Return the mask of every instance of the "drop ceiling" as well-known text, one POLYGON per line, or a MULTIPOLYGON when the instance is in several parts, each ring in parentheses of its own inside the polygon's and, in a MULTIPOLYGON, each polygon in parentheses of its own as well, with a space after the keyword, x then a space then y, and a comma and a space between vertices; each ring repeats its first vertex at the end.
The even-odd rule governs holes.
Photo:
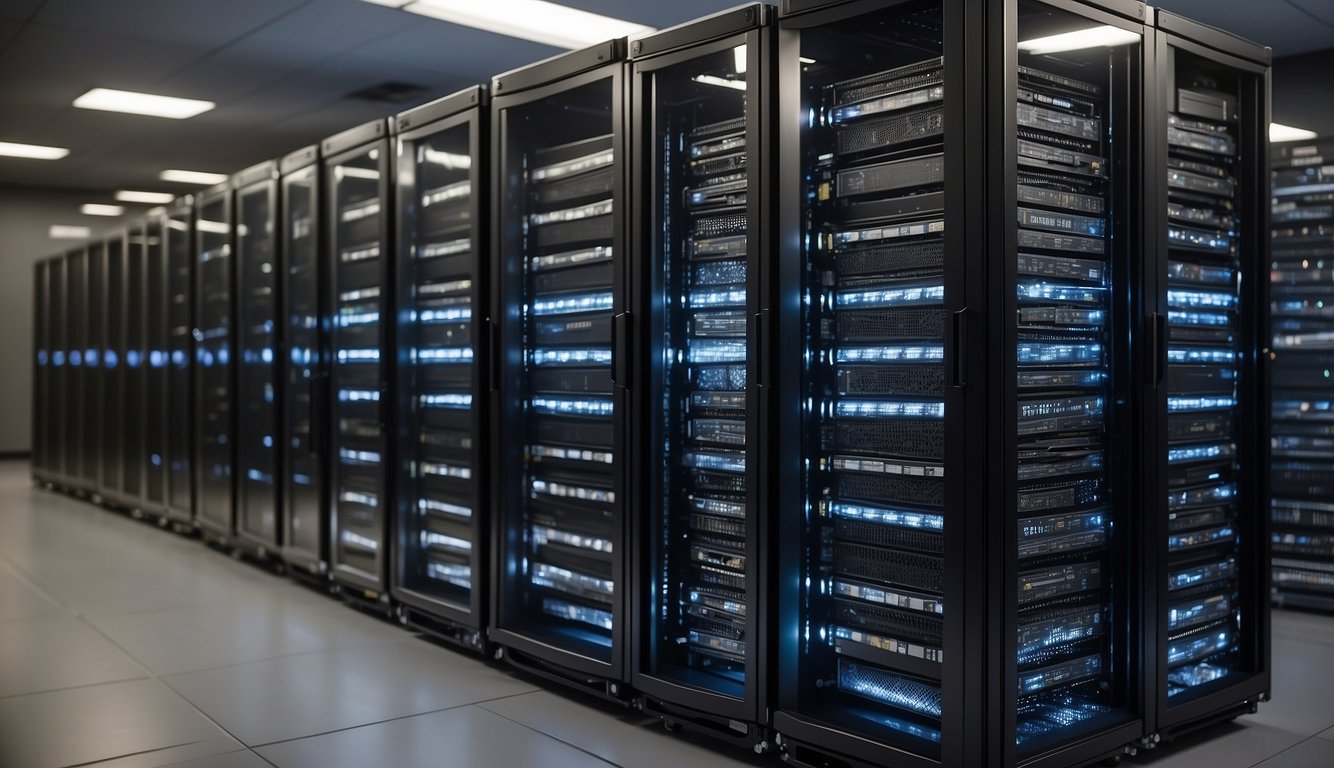
MULTIPOLYGON (((0 184, 106 191, 124 189, 186 192, 190 186, 159 182, 157 174, 168 167, 228 173, 313 142, 331 133, 488 79, 496 73, 561 52, 555 48, 471 29, 354 0, 5 0, 0 3, 0 141, 57 145, 72 150, 66 159, 50 162, 0 158, 0 184), (218 108, 187 121, 73 109, 70 102, 94 86, 211 100, 218 108), (394 81, 423 88, 417 95, 395 104, 349 98, 350 93, 394 81)), ((1334 4, 1327 0, 1271 0, 1262 4, 1239 0, 1166 0, 1157 4, 1272 45, 1277 56, 1305 53, 1334 46, 1334 4)), ((734 0, 562 0, 566 5, 662 28, 734 5, 734 0)))

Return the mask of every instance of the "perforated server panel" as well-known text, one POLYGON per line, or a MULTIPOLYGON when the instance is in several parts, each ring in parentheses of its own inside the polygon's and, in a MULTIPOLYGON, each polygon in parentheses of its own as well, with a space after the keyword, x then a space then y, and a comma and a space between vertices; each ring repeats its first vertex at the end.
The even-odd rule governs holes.
POLYGON ((1272 369, 1271 452, 1272 581, 1275 604, 1334 611, 1334 143, 1323 141, 1274 145, 1272 159, 1272 259, 1270 265, 1270 301, 1273 362, 1272 369))
POLYGON ((195 523, 203 534, 223 546, 231 545, 235 532, 235 352, 236 348, 234 300, 235 282, 233 197, 231 185, 226 182, 199 193, 194 220, 194 328, 196 369, 193 382, 194 436, 195 523))
POLYGON ((486 419, 489 380, 488 262, 485 245, 488 170, 486 90, 473 87, 397 116, 397 180, 396 354, 397 415, 392 589, 409 624, 475 650, 483 650, 488 602, 487 551, 491 543, 487 480, 490 443, 486 419))
POLYGON ((165 454, 166 518, 175 526, 192 526, 194 522, 194 410, 193 406, 194 352, 194 197, 187 196, 178 199, 167 210, 163 226, 166 312, 167 320, 167 377, 165 454))

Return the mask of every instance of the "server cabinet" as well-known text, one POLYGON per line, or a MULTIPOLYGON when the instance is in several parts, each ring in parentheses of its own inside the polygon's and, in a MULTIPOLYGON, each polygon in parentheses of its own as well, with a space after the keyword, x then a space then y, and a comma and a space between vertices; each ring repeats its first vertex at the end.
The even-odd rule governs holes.
POLYGON ((347 588, 344 594, 384 605, 388 604, 389 531, 390 489, 386 481, 389 380, 391 264, 389 127, 386 120, 376 120, 324 140, 321 145, 325 175, 331 315, 330 352, 331 389, 329 494, 331 544, 329 573, 336 584, 347 588))
POLYGON ((121 422, 119 451, 121 456, 120 499, 122 504, 134 514, 142 514, 144 505, 144 452, 147 432, 145 390, 146 377, 145 326, 147 316, 145 288, 147 245, 147 218, 134 223, 127 232, 124 246, 123 289, 120 294, 122 333, 123 342, 120 364, 122 389, 119 408, 121 422))
POLYGON ((105 241, 95 241, 89 245, 85 258, 85 271, 83 279, 84 302, 79 311, 83 326, 83 410, 81 450, 81 489, 94 498, 100 498, 101 486, 101 469, 104 447, 103 443, 105 379, 101 360, 106 340, 106 263, 107 245, 105 241))
POLYGON ((49 326, 50 298, 50 260, 45 259, 34 262, 33 298, 33 352, 31 390, 30 466, 34 482, 47 483, 50 477, 49 446, 49 392, 51 379, 50 372, 50 331, 49 326))
POLYGON ((68 368, 66 393, 65 452, 67 488, 79 496, 90 490, 85 466, 88 459, 84 449, 90 411, 88 390, 89 368, 83 364, 87 348, 87 315, 88 307, 87 274, 89 255, 94 249, 92 244, 69 252, 66 257, 66 316, 67 320, 66 361, 68 368))
POLYGON ((325 488, 328 426, 327 369, 327 312, 323 309, 325 272, 321 258, 320 171, 317 146, 308 146, 280 160, 282 281, 279 290, 285 354, 280 356, 282 410, 281 498, 282 556, 292 573, 324 580, 329 568, 329 526, 325 488))
POLYGON ((232 187, 224 182, 200 193, 195 211, 194 286, 195 324, 194 328, 196 369, 193 383, 194 439, 195 524, 206 538, 224 546, 232 545, 235 529, 234 483, 235 449, 234 399, 235 377, 232 357, 235 341, 233 300, 235 272, 234 261, 232 187))
POLYGON ((632 265, 632 315, 639 320, 635 342, 643 372, 636 370, 634 433, 644 437, 633 445, 630 530, 630 681, 645 711, 750 747, 764 740, 768 616, 763 592, 769 528, 766 459, 770 448, 767 320, 777 260, 772 257, 772 148, 775 39, 770 7, 754 3, 636 40, 631 45, 631 253, 643 254, 642 264, 632 265))
POLYGON ((397 116, 396 295, 395 383, 396 433, 392 592, 406 623, 480 651, 484 645, 490 513, 486 486, 489 443, 486 426, 488 324, 485 239, 486 90, 478 85, 397 116))
POLYGON ((621 697, 625 663, 624 560, 626 540, 625 433, 631 323, 625 293, 630 262, 624 231, 624 40, 615 40, 494 77, 492 84, 493 209, 493 319, 497 326, 492 504, 496 513, 491 638, 510 661, 599 693, 621 697))
POLYGON ((157 520, 164 521, 167 501, 167 460, 170 353, 168 349, 170 313, 167 299, 166 210, 160 208, 150 211, 145 220, 143 231, 143 356, 139 364, 143 369, 142 429, 143 435, 140 454, 143 468, 142 511, 157 520))
POLYGON ((1272 350, 1271 451, 1272 594, 1275 604, 1334 612, 1334 377, 1334 162, 1334 143, 1325 141, 1275 145, 1272 157, 1272 221, 1270 291, 1272 350))
POLYGON ((1264 314, 1268 304, 1269 196, 1267 129, 1269 121, 1268 50, 1166 12, 1157 13, 1157 91, 1150 129, 1158 154, 1151 189, 1157 190, 1153 272, 1148 297, 1152 319, 1153 442, 1146 454, 1155 465, 1146 509, 1154 510, 1152 587, 1157 630, 1151 675, 1156 705, 1155 731, 1163 737, 1250 709, 1269 695, 1269 598, 1268 451, 1267 383, 1264 379, 1269 343, 1264 314))
POLYGON ((279 329, 281 262, 277 233, 278 164, 269 160, 233 176, 236 213, 236 328, 240 362, 237 373, 236 424, 236 543, 260 559, 279 552, 281 546, 280 493, 280 388, 277 357, 281 354, 279 329))
POLYGON ((101 399, 100 458, 97 488, 103 504, 119 507, 127 506, 122 491, 123 451, 125 422, 124 407, 125 381, 125 286, 126 234, 123 230, 105 240, 98 301, 100 305, 97 316, 101 325, 100 376, 101 399))
POLYGON ((778 701, 773 723, 788 759, 807 764, 958 765, 1078 765, 1116 755, 1144 734, 1140 637, 1134 471, 1136 366, 1131 344, 1137 321, 1142 170, 1145 9, 1140 3, 1019 2, 788 2, 780 17, 780 327, 780 445, 793 446, 779 464, 778 701))
POLYGON ((48 375, 45 393, 47 400, 47 415, 45 420, 47 461, 46 468, 48 482, 56 487, 67 488, 69 481, 69 450, 67 421, 70 417, 68 405, 69 364, 66 272, 70 256, 68 252, 47 261, 47 298, 48 375))
POLYGON ((167 328, 165 465, 166 501, 164 517, 179 530, 194 525, 194 435, 195 423, 193 403, 194 381, 194 280, 195 268, 194 245, 194 197, 184 195, 168 207, 162 223, 167 328))

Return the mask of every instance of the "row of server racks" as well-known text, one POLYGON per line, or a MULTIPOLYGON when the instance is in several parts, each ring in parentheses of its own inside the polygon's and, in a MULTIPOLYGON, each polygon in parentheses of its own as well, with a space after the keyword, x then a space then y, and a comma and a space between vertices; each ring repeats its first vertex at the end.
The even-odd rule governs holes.
POLYGON ((1276 604, 1334 612, 1334 246, 1334 144, 1323 140, 1275 146, 1272 161, 1272 217, 1271 310, 1273 370, 1271 446, 1273 589, 1276 604))
MULTIPOLYGON (((1269 328, 1268 49, 1128 0, 785 0, 780 9, 754 3, 632 41, 616 40, 496 76, 491 83, 338 135, 158 212, 123 235, 38 263, 35 471, 40 480, 202 531, 207 538, 333 585, 345 598, 548 679, 630 704, 667 721, 806 766, 1088 765, 1253 709, 1269 692, 1269 328)), ((1304 441, 1274 442, 1276 467, 1308 472, 1297 449, 1324 434, 1303 410, 1304 441)), ((1274 505, 1308 517, 1327 513, 1309 499, 1274 505)))

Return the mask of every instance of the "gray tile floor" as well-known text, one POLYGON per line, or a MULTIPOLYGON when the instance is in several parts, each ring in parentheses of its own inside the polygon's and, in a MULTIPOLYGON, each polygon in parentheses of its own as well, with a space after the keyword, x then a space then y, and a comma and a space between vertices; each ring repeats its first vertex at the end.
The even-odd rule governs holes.
MULTIPOLYGON (((25 463, 0 461, 0 768, 72 766, 239 768, 303 766, 626 766, 636 768, 781 764, 675 734, 629 712, 558 694, 533 681, 432 643, 189 540, 32 486, 25 463)), ((1276 612, 1274 701, 1254 715, 1158 750, 1135 762, 1154 768, 1250 768, 1331 768, 1334 764, 1334 618, 1276 612)))

